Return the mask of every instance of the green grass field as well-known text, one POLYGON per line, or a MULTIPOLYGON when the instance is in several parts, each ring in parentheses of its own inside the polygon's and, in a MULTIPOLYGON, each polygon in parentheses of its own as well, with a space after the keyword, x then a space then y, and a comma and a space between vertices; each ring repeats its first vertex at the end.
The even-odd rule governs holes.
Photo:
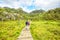
POLYGON ((32 21, 30 29, 33 37, 34 39, 35 40, 60 40, 60 21, 32 21))
MULTIPOLYGON (((60 40, 60 21, 32 21, 30 26, 30 30, 34 40, 60 40)), ((20 33, 25 26, 25 21, 23 20, 21 21, 9 21, 1 22, 0 20, 0 40, 17 40, 17 38, 20 34, 20 33)))
POLYGON ((9 21, 1 22, 0 20, 0 40, 16 40, 18 36, 19 36, 21 31, 24 26, 25 26, 24 21, 9 21))

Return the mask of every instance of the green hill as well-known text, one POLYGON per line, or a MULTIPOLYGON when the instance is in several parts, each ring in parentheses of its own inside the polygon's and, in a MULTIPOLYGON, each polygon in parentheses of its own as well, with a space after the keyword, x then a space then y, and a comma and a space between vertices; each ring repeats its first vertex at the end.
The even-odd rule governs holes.
POLYGON ((35 10, 29 13, 28 13, 24 11, 23 10, 22 8, 14 9, 14 8, 2 7, 4 8, 0 7, 0 21, 4 21, 13 20, 18 20, 22 19, 25 20, 29 19, 36 20, 60 20, 60 8, 57 8, 46 11, 42 10, 35 10))

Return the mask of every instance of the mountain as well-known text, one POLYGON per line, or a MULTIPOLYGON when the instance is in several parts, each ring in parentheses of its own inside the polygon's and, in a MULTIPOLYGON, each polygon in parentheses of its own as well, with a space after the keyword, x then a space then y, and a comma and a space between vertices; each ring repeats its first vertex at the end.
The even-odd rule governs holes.
POLYGON ((34 10, 30 13, 42 13, 46 11, 41 9, 39 10, 34 10))

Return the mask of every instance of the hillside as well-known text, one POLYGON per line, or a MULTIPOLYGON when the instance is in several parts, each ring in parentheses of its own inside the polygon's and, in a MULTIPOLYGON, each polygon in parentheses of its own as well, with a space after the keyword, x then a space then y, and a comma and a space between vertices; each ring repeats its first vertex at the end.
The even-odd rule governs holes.
POLYGON ((28 13, 22 10, 24 9, 20 8, 17 9, 5 7, 1 8, 0 6, 0 21, 13 20, 20 20, 21 19, 25 20, 29 19, 36 20, 60 20, 60 8, 57 8, 46 11, 42 10, 35 10, 30 13, 28 13))

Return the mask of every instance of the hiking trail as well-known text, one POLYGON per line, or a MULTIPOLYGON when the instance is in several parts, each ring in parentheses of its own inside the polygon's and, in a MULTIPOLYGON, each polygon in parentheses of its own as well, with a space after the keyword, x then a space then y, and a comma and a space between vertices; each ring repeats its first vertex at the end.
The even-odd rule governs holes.
POLYGON ((29 26, 27 26, 24 28, 23 29, 20 35, 17 40, 33 40, 32 36, 30 32, 29 26))

